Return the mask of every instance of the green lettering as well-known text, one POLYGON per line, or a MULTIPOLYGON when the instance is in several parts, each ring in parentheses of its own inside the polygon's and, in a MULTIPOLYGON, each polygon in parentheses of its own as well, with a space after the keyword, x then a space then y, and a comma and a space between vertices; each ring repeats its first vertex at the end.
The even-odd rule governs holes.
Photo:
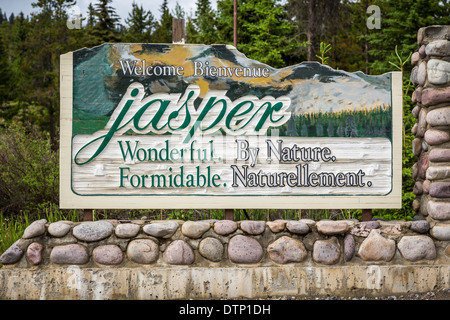
POLYGON ((279 111, 283 107, 283 103, 282 102, 278 102, 272 106, 273 105, 269 102, 265 102, 261 107, 262 107, 267 104, 267 107, 263 115, 255 128, 255 131, 259 131, 266 121, 269 116, 271 121, 274 123, 281 121, 284 117, 284 116, 279 117, 276 121, 272 118, 273 114, 272 115, 273 111, 279 111))
POLYGON ((222 102, 222 109, 219 115, 209 127, 205 129, 201 129, 201 131, 205 131, 215 126, 222 118, 226 111, 227 107, 227 102, 223 99, 221 99, 215 102, 216 98, 217 97, 211 97, 208 101, 204 108, 202 110, 199 116, 195 122, 192 127, 184 141, 184 143, 187 143, 193 136, 195 132, 200 126, 201 123, 210 110, 217 104, 221 102, 222 102))
MULTIPOLYGON (((83 165, 88 163, 98 156, 108 144, 113 136, 114 136, 115 132, 119 130, 129 123, 129 121, 121 127, 119 128, 121 122, 131 106, 134 100, 127 100, 124 107, 106 135, 101 136, 93 140, 85 145, 79 150, 75 156, 74 161, 77 165, 83 165), (77 162, 77 158, 81 151, 96 141, 103 138, 104 138, 101 144, 94 154, 85 162, 77 162)), ((136 97, 139 92, 138 88, 134 88, 131 92, 131 97, 136 97)))
POLYGON ((220 183, 218 184, 215 183, 216 180, 220 180, 220 176, 218 174, 214 174, 212 178, 212 183, 214 187, 220 187, 220 183))
POLYGON ((231 129, 230 124, 230 123, 233 118, 234 117, 238 117, 246 114, 252 110, 254 105, 255 104, 251 101, 243 101, 234 107, 229 113, 226 118, 226 120, 225 124, 227 128, 233 131, 236 131, 244 127, 248 124, 248 122, 243 126, 242 126, 239 128, 235 129, 231 129), (244 111, 238 114, 237 113, 242 106, 247 105, 245 104, 250 104, 250 106, 244 111))
POLYGON ((157 125, 160 119, 171 102, 167 100, 155 99, 147 103, 138 110, 133 117, 134 121, 133 121, 135 129, 140 131, 144 130, 151 124, 154 129, 158 131, 162 130, 167 124, 167 123, 160 128, 157 128, 157 125), (155 102, 159 102, 160 106, 157 112, 153 118, 148 124, 143 127, 139 127, 139 123, 140 119, 150 106, 155 102))
POLYGON ((124 150, 122 146, 122 141, 118 141, 121 151, 123 158, 124 161, 126 161, 126 156, 129 154, 131 160, 133 160, 136 153, 137 148, 139 141, 136 141, 136 143, 133 153, 131 150, 130 141, 127 141, 125 142, 127 146, 125 153, 124 150))
POLYGON ((128 181, 128 175, 124 176, 123 173, 124 170, 126 170, 130 171, 130 168, 128 167, 121 167, 119 168, 120 170, 120 186, 118 187, 124 187, 123 183, 123 179, 126 178, 128 181))
POLYGON ((174 131, 178 130, 182 130, 184 129, 190 124, 191 120, 191 116, 188 109, 188 102, 192 97, 194 95, 194 91, 190 91, 185 101, 182 105, 178 110, 174 111, 169 114, 167 123, 170 130, 174 130, 174 131), (184 122, 177 128, 173 128, 170 124, 171 121, 179 116, 180 111, 184 106, 186 109, 186 116, 184 122))
POLYGON ((163 175, 158 175, 154 174, 152 175, 151 176, 152 182, 152 186, 155 187, 155 178, 157 179, 158 185, 157 187, 161 187, 161 181, 162 179, 162 183, 163 187, 167 187, 166 186, 165 176, 163 175))

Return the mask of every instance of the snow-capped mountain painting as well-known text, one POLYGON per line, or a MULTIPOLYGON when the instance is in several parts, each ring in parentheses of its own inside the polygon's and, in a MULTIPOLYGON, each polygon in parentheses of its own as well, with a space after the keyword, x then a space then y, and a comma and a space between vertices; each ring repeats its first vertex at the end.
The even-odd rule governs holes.
POLYGON ((366 75, 361 72, 351 73, 335 69, 317 62, 303 62, 293 66, 277 69, 248 58, 234 47, 225 45, 139 44, 106 44, 93 48, 74 51, 74 78, 82 81, 74 81, 74 133, 89 133, 101 127, 113 112, 129 84, 137 80, 144 85, 148 95, 156 93, 182 93, 191 83, 200 86, 200 95, 194 103, 198 106, 206 93, 211 90, 226 90, 230 99, 234 100, 247 95, 254 95, 260 98, 268 95, 273 97, 288 96, 291 100, 290 110, 292 114, 291 120, 280 129, 280 134, 292 136, 367 137, 391 137, 392 114, 391 109, 391 83, 390 74, 376 76, 366 75), (77 119, 83 120, 83 126, 76 126, 77 119))

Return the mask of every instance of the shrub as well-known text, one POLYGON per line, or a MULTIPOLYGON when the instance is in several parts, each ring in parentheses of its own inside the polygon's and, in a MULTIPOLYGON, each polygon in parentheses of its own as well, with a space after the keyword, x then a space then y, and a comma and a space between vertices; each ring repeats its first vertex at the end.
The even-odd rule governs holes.
POLYGON ((0 132, 0 210, 7 214, 19 213, 20 211, 27 212, 32 212, 49 205, 58 203, 59 195, 59 160, 57 152, 52 151, 49 136, 40 132, 32 126, 23 127, 16 124, 13 124, 0 132))

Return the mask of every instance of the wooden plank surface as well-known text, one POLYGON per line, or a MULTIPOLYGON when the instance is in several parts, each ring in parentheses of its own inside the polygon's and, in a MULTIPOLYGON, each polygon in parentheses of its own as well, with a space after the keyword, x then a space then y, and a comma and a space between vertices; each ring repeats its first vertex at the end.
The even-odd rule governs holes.
MULTIPOLYGON (((81 166, 72 163, 72 190, 81 195, 112 195, 116 194, 141 195, 158 195, 178 194, 195 195, 276 195, 280 194, 293 195, 350 195, 354 194, 385 195, 391 191, 392 185, 391 142, 386 138, 316 138, 312 144, 311 139, 286 137, 277 138, 259 137, 248 137, 249 145, 260 148, 258 158, 253 168, 251 160, 237 161, 236 137, 211 136, 202 144, 196 142, 192 152, 174 136, 157 136, 149 135, 140 137, 130 136, 114 137, 99 156, 89 163, 81 166), (236 180, 237 168, 242 173, 244 164, 248 166, 247 172, 257 173, 261 170, 266 173, 296 172, 299 164, 308 166, 308 173, 344 173, 363 171, 366 187, 291 187, 286 184, 282 187, 244 187, 241 180, 236 180), (329 148, 336 160, 323 161, 297 162, 293 161, 281 163, 272 155, 272 162, 267 161, 267 139, 274 141, 281 139, 284 146, 291 147, 295 144, 304 148, 329 148), (209 166, 210 176, 219 175, 221 187, 199 188, 170 188, 168 178, 181 173, 182 166, 184 176, 191 174, 196 176, 198 166, 200 174, 207 175, 209 166), (179 155, 183 148, 186 161, 176 161, 148 160, 150 156, 154 156, 163 149, 162 156, 166 160, 166 153, 176 150, 179 155), (150 180, 152 175, 165 175, 167 188, 153 187, 150 180), (146 187, 142 187, 142 182, 138 184, 139 177, 135 178, 134 188, 129 181, 132 175, 148 175, 146 187), (199 150, 207 155, 207 161, 201 161, 196 158, 190 160, 190 154, 197 156, 199 150), (211 140, 214 149, 213 160, 210 160, 211 140), (233 172, 238 186, 233 187, 233 172), (121 176, 128 175, 128 180, 123 178, 121 183, 121 176), (132 160, 130 153, 136 149, 132 160), (235 170, 230 169, 232 165, 236 166, 235 170), (122 171, 118 168, 130 168, 122 171), (372 185, 367 187, 369 180, 372 185)), ((94 138, 92 136, 80 135, 73 138, 74 149, 72 154, 76 156, 79 149, 94 138)), ((96 149, 94 145, 91 150, 85 150, 86 158, 80 156, 76 159, 81 162, 88 159, 96 149)))

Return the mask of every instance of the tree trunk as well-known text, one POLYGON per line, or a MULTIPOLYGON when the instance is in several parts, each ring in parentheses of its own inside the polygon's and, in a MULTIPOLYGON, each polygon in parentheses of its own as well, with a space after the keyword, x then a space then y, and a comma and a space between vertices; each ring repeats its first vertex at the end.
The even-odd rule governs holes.
MULTIPOLYGON (((364 47, 365 55, 365 72, 368 76, 369 72, 369 54, 368 49, 369 51, 368 44, 368 39, 367 41, 368 33, 368 28, 367 23, 366 21, 365 36, 365 49, 364 47)), ((365 0, 364 6, 364 10, 365 14, 367 12, 368 4, 368 0, 365 0)))
POLYGON ((315 61, 315 57, 316 35, 316 23, 315 12, 316 4, 317 0, 310 0, 308 3, 308 15, 307 36, 307 40, 310 44, 307 48, 307 60, 310 61, 315 61))
POLYGON ((50 138, 51 148, 53 151, 57 151, 59 147, 57 136, 58 119, 55 119, 56 114, 56 108, 58 105, 54 98, 49 102, 48 106, 49 118, 49 128, 50 138))

